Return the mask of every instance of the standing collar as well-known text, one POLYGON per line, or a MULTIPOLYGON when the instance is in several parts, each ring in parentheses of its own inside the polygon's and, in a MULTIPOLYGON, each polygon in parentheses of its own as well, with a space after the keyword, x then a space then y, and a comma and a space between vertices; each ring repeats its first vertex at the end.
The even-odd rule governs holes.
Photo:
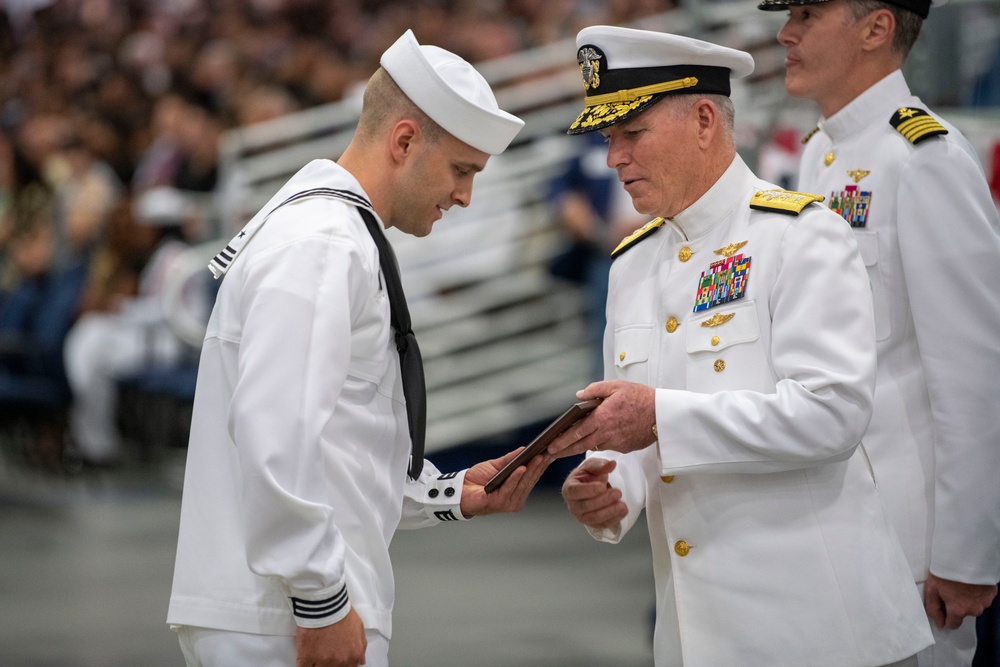
POLYGON ((821 119, 818 124, 820 129, 826 133, 832 140, 836 141, 858 134, 867 127, 881 121, 887 123, 888 119, 904 100, 912 96, 901 70, 897 69, 870 87, 839 111, 830 117, 821 119))
POLYGON ((681 229, 688 239, 695 239, 708 232, 728 216, 744 199, 755 178, 738 153, 727 169, 711 188, 689 207, 674 216, 672 222, 681 229))

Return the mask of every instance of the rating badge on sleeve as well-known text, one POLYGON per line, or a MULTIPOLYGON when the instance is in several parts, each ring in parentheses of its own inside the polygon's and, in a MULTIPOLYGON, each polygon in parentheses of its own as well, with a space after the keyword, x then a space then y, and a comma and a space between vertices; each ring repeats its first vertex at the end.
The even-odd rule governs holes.
POLYGON ((694 312, 701 311, 742 298, 745 294, 751 261, 751 257, 738 254, 712 263, 707 271, 702 272, 697 291, 694 312))

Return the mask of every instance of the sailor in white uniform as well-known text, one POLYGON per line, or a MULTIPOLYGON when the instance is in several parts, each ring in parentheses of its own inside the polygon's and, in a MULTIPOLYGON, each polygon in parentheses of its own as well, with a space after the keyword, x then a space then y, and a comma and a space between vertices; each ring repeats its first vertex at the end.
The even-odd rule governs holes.
POLYGON ((382 233, 390 225, 422 237, 451 205, 468 206, 474 177, 492 154, 502 153, 523 125, 522 121, 499 109, 487 83, 468 63, 440 48, 419 45, 409 30, 382 56, 381 67, 368 84, 358 132, 338 162, 314 160, 294 176, 211 263, 212 272, 225 276, 206 333, 198 376, 168 623, 177 627, 188 665, 386 665, 394 591, 388 547, 395 530, 463 520, 474 515, 518 510, 549 461, 543 456, 517 471, 499 491, 487 496, 481 487, 511 456, 443 475, 422 457, 422 375, 392 252, 382 233))

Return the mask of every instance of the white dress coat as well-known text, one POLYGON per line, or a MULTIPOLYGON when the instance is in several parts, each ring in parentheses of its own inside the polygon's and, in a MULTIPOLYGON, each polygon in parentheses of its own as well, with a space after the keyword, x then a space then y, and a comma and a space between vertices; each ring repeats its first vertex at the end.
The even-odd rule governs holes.
POLYGON ((873 418, 864 439, 892 522, 904 548, 916 582, 923 582, 929 570, 939 577, 970 583, 994 584, 1000 581, 1000 274, 1000 240, 997 211, 975 153, 963 136, 946 121, 935 119, 949 132, 912 144, 889 123, 899 108, 928 109, 910 92, 901 72, 895 71, 829 119, 820 120, 819 131, 808 141, 801 165, 799 187, 827 197, 827 205, 849 189, 867 195, 867 213, 859 209, 854 231, 869 275, 875 308, 878 366, 873 418))
POLYGON ((297 626, 320 627, 342 619, 353 606, 369 629, 390 637, 394 587, 388 547, 396 526, 415 527, 462 519, 459 508, 464 472, 442 475, 428 462, 416 483, 406 479, 410 444, 397 354, 390 333, 390 310, 376 248, 355 206, 327 195, 328 190, 365 205, 368 199, 353 176, 333 162, 317 159, 294 176, 231 243, 235 246, 250 236, 225 275, 206 333, 200 364, 184 484, 176 562, 167 623, 257 634, 293 635, 297 626), (266 215, 292 194, 310 194, 266 215))
POLYGON ((736 665, 870 667, 905 659, 931 643, 930 630, 900 547, 888 524, 861 440, 870 418, 875 371, 874 323, 865 270, 848 225, 819 204, 809 204, 799 215, 750 209, 752 195, 775 187, 756 178, 738 156, 717 183, 697 202, 619 256, 612 267, 605 342, 606 376, 655 386, 658 440, 643 450, 622 456, 610 482, 622 491, 630 512, 618 531, 591 531, 599 540, 618 542, 645 507, 653 554, 657 598, 654 652, 656 666, 729 667, 736 665), (717 302, 695 311, 700 285, 711 280, 713 263, 731 260, 745 268, 742 297, 738 283, 718 278, 717 302))

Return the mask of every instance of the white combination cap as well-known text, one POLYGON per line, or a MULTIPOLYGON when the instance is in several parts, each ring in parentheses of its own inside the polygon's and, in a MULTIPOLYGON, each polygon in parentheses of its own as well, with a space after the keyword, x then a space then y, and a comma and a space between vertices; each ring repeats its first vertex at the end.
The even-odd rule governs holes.
POLYGON ((593 26, 581 30, 577 37, 577 56, 585 91, 585 109, 571 126, 568 133, 577 134, 598 130, 634 116, 666 95, 695 93, 729 95, 731 91, 730 80, 748 76, 754 70, 753 56, 745 52, 690 38, 666 33, 610 26, 593 26))
POLYGON ((418 44, 411 30, 407 30, 381 57, 381 65, 413 103, 450 134, 474 148, 493 155, 502 153, 525 124, 522 120, 500 109, 486 80, 465 60, 439 47, 418 44))

